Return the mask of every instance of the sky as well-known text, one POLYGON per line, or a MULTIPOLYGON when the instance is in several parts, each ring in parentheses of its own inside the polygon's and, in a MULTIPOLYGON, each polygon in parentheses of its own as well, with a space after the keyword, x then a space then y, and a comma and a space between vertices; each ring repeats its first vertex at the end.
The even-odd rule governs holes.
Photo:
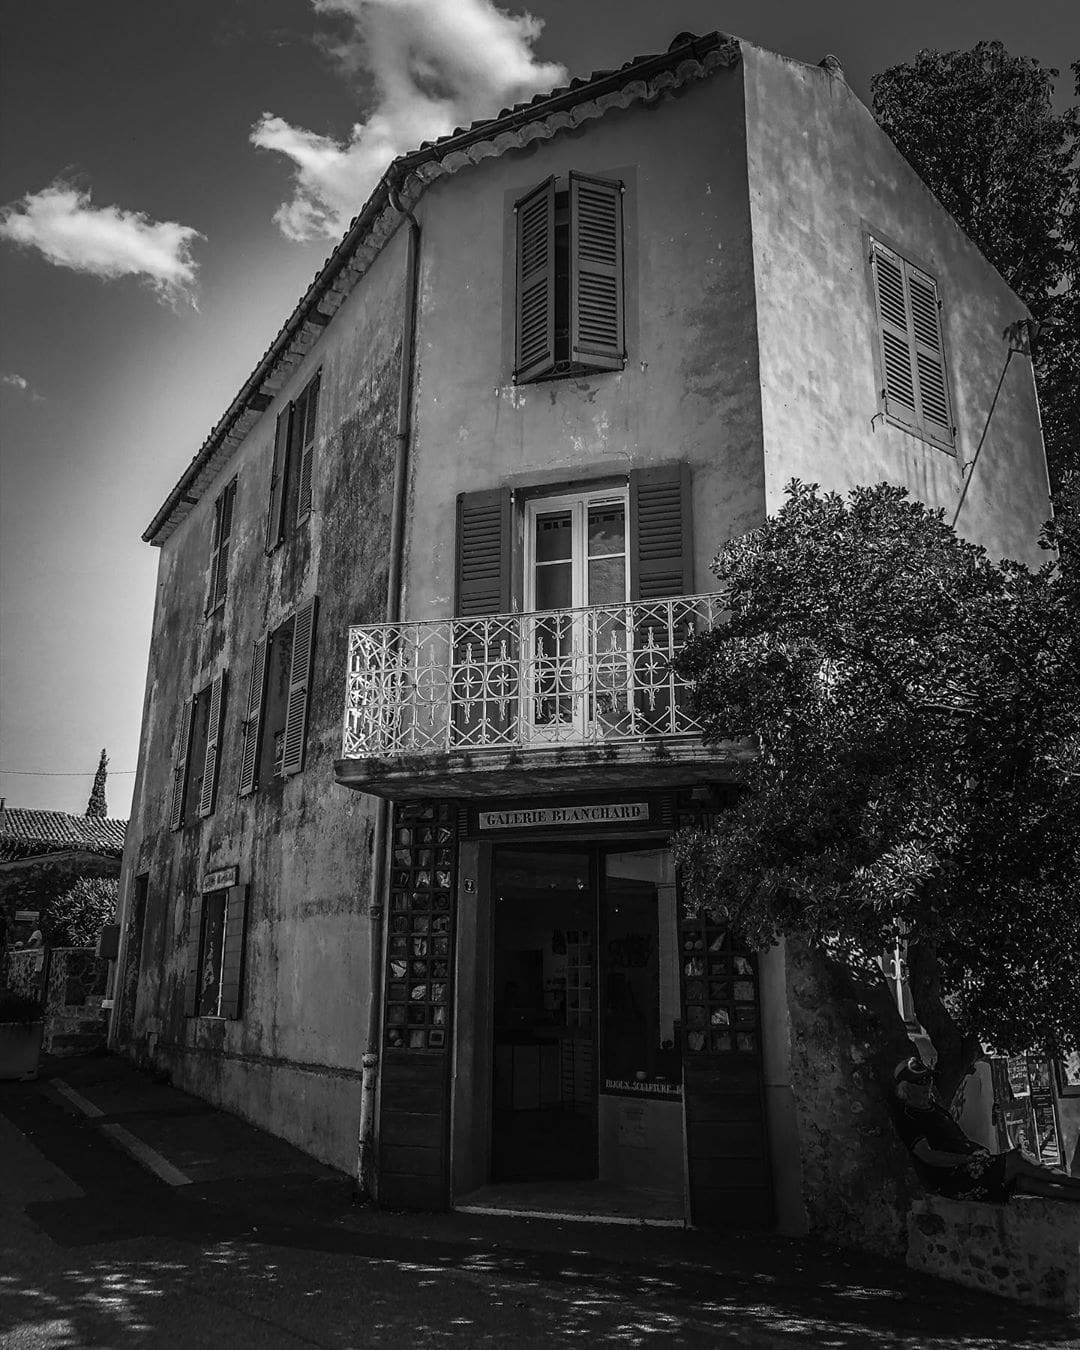
MULTIPOLYGON (((182 5, 122 0, 10 0, 0 8, 0 547, 0 793, 9 805, 84 813, 101 748, 109 753, 108 814, 127 816, 134 783, 158 554, 140 537, 176 480, 225 410, 394 154, 562 81, 666 48, 677 32, 722 30, 801 60, 837 55, 853 88, 868 104, 870 76, 927 48, 958 50, 990 37, 1063 72, 1080 54, 1080 7, 1057 0, 911 0, 902 8, 849 0, 768 0, 722 4, 693 0, 546 0, 498 7, 489 0, 188 0, 182 5)), ((1072 92, 1061 78, 1059 104, 1072 92)))

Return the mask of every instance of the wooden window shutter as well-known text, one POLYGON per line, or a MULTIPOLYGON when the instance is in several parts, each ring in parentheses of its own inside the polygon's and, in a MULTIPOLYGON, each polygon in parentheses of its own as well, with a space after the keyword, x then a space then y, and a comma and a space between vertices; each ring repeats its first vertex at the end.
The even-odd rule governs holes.
POLYGON ((289 459, 289 446, 291 422, 293 408, 290 403, 277 417, 271 480, 271 488, 267 519, 266 550, 270 551, 283 541, 285 532, 285 506, 289 459))
POLYGON ((226 672, 222 671, 212 683, 210 693, 210 702, 204 767, 198 812, 200 818, 208 816, 213 812, 215 805, 221 731, 223 719, 226 672))
POLYGON ((555 363, 555 179, 549 178, 515 204, 516 230, 515 366, 514 377, 518 382, 533 379, 551 370, 555 363))
POLYGON ((464 618, 509 612, 511 608, 511 548, 512 528, 511 493, 507 487, 490 490, 459 494, 457 501, 457 549, 455 615, 464 618))
POLYGON ((945 369, 938 294, 934 280, 905 262, 909 294, 918 402, 923 428, 932 436, 952 443, 953 436, 945 369))
POLYGON ((622 369, 625 357, 623 289, 623 230, 622 187, 621 183, 570 173, 570 242, 571 314, 570 361, 606 369, 622 369))
POLYGON ((693 593, 692 514, 689 466, 682 464, 634 470, 630 474, 631 599, 644 601, 693 593))
POLYGON ((203 898, 200 893, 195 898, 189 911, 189 926, 187 936, 186 965, 184 1000, 184 1015, 192 1018, 197 1012, 200 977, 201 936, 203 907, 203 898))
POLYGON ((174 762, 170 815, 170 829, 177 830, 183 822, 184 801, 191 741, 191 735, 194 705, 194 699, 187 699, 182 712, 174 762))
POLYGON ((253 644, 252 660, 244 722, 240 778, 238 790, 239 795, 249 795, 254 789, 256 781, 260 732, 265 694, 268 638, 264 636, 253 644))
POLYGON ((227 586, 230 535, 236 486, 236 479, 219 496, 215 503, 215 517, 207 605, 207 613, 211 612, 224 602, 227 586))
POLYGON ((314 644, 317 598, 313 599, 295 613, 293 633, 289 688, 285 724, 282 775, 299 774, 303 766, 314 644))
POLYGON ((222 1017, 234 1019, 239 1015, 247 904, 247 885, 229 887, 226 908, 226 920, 220 995, 220 1012, 222 1017))
POLYGON ((297 427, 297 443, 299 450, 299 479, 297 505, 297 522, 304 520, 310 513, 312 505, 312 486, 313 460, 320 380, 320 374, 316 374, 308 386, 298 408, 296 417, 297 427))
POLYGON ((887 414, 909 425, 916 425, 917 411, 904 261, 874 241, 872 255, 881 349, 884 409, 887 414))

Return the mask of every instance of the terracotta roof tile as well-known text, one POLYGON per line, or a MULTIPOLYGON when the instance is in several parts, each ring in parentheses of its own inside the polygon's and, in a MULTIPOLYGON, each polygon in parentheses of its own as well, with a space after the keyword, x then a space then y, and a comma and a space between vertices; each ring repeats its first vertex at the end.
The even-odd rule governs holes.
POLYGON ((121 854, 123 848, 127 820, 98 817, 76 816, 61 812, 19 808, 0 809, 0 843, 46 845, 58 850, 75 844, 96 852, 121 854))

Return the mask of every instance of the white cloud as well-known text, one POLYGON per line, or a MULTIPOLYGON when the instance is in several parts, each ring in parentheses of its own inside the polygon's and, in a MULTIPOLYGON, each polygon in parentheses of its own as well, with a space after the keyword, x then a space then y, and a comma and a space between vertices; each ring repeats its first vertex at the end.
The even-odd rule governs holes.
POLYGON ((26 393, 33 402, 43 401, 43 396, 32 389, 28 380, 20 374, 13 372, 0 373, 0 385, 15 389, 22 393, 26 393))
POLYGON ((310 0, 317 12, 345 21, 344 37, 323 44, 346 73, 362 74, 374 84, 374 107, 343 142, 290 124, 279 116, 265 112, 250 132, 253 145, 285 154, 293 164, 293 195, 274 215, 285 235, 296 240, 340 236, 394 156, 566 81, 568 72, 560 64, 539 62, 531 49, 543 23, 529 15, 513 16, 495 7, 493 0, 310 0))
POLYGON ((48 262, 109 280, 130 275, 144 279, 161 298, 173 302, 184 298, 192 303, 197 266, 190 253, 195 240, 203 237, 196 229, 173 222, 155 222, 141 212, 130 211, 116 206, 95 207, 89 192, 60 180, 36 193, 27 193, 20 201, 0 209, 0 237, 24 247, 37 249, 48 262))

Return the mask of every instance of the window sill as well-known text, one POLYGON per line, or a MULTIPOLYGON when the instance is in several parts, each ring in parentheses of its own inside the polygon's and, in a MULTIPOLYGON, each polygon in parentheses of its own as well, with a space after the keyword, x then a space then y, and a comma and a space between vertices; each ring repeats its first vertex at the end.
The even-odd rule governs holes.
POLYGON ((579 378, 600 375, 621 373, 626 367, 627 359, 624 355, 619 366, 615 367, 609 365, 595 366, 578 363, 560 362, 551 370, 538 375, 521 378, 514 374, 511 382, 516 387, 524 387, 530 385, 548 383, 560 380, 579 378))

